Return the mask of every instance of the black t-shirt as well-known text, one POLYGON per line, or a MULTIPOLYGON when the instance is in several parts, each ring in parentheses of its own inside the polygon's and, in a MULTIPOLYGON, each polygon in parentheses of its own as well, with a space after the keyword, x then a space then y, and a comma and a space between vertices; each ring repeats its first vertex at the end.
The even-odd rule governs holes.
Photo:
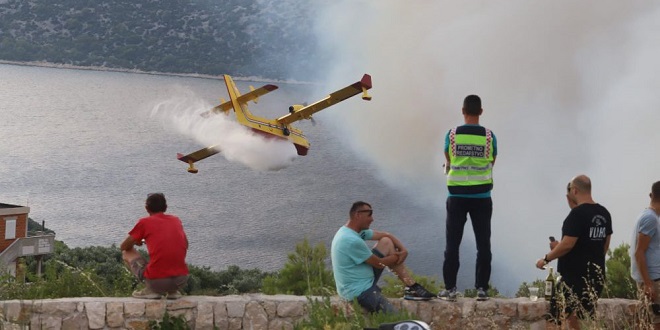
POLYGON ((601 204, 582 204, 573 208, 563 223, 562 230, 562 236, 566 236, 577 237, 577 242, 570 252, 558 259, 558 270, 566 282, 583 283, 583 278, 592 281, 605 276, 605 253, 604 249, 607 237, 613 233, 610 213, 601 204))

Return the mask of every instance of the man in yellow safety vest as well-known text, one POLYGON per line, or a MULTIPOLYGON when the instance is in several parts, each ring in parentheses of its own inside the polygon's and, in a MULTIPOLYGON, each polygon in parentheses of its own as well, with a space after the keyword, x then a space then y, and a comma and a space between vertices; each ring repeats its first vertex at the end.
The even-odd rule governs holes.
POLYGON ((464 100, 462 111, 466 124, 451 129, 446 135, 444 151, 446 159, 445 171, 449 193, 446 204, 447 215, 446 224, 446 246, 444 254, 443 275, 446 289, 439 293, 438 298, 455 302, 457 293, 457 275, 459 268, 459 249, 466 221, 469 213, 475 237, 477 252, 475 286, 477 290, 477 301, 487 300, 492 258, 490 242, 492 206, 491 191, 493 187, 492 170, 497 154, 497 147, 496 138, 493 132, 479 124, 479 118, 483 111, 480 97, 476 95, 468 95, 464 100))

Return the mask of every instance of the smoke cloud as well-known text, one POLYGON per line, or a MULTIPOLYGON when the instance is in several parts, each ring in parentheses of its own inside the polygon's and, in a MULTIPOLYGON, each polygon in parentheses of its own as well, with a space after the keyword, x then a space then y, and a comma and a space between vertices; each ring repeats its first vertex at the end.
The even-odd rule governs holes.
POLYGON ((165 126, 182 134, 193 138, 200 144, 200 148, 214 145, 227 160, 243 164, 254 170, 265 171, 271 171, 283 169, 291 165, 297 156, 295 148, 291 142, 275 139, 269 139, 257 134, 234 120, 233 113, 227 116, 220 114, 212 114, 208 116, 201 116, 214 106, 206 102, 189 91, 181 91, 178 95, 155 104, 151 113, 152 117, 160 118, 165 126))
MULTIPOLYGON (((564 198, 566 184, 574 175, 587 174, 592 178, 594 199, 612 212, 614 228, 612 248, 630 240, 636 217, 647 204, 651 184, 660 179, 660 156, 654 143, 659 133, 660 44, 656 36, 660 28, 660 4, 653 1, 557 1, 535 2, 448 1, 342 0, 325 5, 318 20, 317 34, 322 53, 331 55, 330 64, 320 67, 330 73, 327 85, 337 86, 366 72, 373 75, 373 101, 369 104, 353 102, 318 115, 334 123, 351 148, 377 166, 385 180, 417 197, 420 201, 442 207, 446 194, 445 179, 442 173, 444 136, 449 128, 463 123, 461 112, 462 100, 468 93, 482 96, 484 112, 480 122, 495 132, 499 146, 495 175, 493 230, 493 284, 498 287, 516 287, 521 282, 545 277, 532 264, 548 250, 548 236, 560 237, 562 222, 569 210, 564 198)), ((436 230, 444 227, 444 214, 438 214, 438 226, 413 230, 436 230)), ((471 244, 471 230, 467 228, 463 245, 471 244)))

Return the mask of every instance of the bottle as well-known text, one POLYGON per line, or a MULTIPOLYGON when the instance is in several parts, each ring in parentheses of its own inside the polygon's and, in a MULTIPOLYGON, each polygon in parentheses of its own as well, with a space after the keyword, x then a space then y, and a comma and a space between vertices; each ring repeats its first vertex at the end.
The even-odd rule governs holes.
POLYGON ((548 275, 545 280, 545 287, 544 296, 545 300, 549 301, 552 297, 554 291, 555 283, 555 279, 553 275, 553 269, 552 267, 548 267, 549 271, 548 275))

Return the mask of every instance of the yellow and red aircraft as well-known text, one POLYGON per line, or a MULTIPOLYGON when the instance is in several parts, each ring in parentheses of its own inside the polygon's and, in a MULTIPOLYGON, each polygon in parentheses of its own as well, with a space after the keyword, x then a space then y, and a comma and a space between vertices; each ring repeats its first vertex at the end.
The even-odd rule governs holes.
MULTIPOLYGON (((258 133, 269 137, 287 140, 292 142, 296 148, 298 155, 305 156, 311 146, 301 131, 290 124, 303 119, 312 119, 313 114, 342 101, 361 93, 364 100, 371 100, 371 96, 366 92, 373 87, 370 74, 364 74, 361 80, 332 93, 325 98, 309 105, 293 105, 289 107, 289 113, 276 119, 267 119, 253 115, 247 108, 247 104, 250 100, 257 104, 259 97, 277 89, 277 86, 269 84, 256 89, 252 85, 249 93, 241 95, 229 74, 224 76, 225 82, 230 100, 222 103, 202 115, 207 116, 211 113, 222 113, 227 114, 233 108, 238 122, 258 133)), ((197 173, 194 163, 221 152, 217 146, 210 146, 186 155, 177 154, 177 158, 189 165, 188 172, 197 173)))

